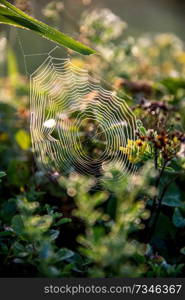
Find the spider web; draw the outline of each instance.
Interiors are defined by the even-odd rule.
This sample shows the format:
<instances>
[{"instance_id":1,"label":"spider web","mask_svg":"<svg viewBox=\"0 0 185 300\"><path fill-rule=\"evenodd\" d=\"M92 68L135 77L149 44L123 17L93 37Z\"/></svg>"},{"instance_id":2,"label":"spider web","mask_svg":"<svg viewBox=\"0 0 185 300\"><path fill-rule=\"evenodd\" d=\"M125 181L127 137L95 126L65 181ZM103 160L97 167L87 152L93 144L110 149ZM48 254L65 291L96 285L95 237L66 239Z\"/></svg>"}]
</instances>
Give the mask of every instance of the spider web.
<instances>
[{"instance_id":1,"label":"spider web","mask_svg":"<svg viewBox=\"0 0 185 300\"><path fill-rule=\"evenodd\" d=\"M136 124L136 119L132 112L124 100L116 96L114 92L106 90L100 85L100 82L94 79L89 75L87 70L82 69L72 64L69 58L65 59L57 58L49 55L46 59L36 70L30 77L30 99L31 121L30 126L33 151L39 168L41 168L51 173L56 173L60 175L67 175L71 173L77 173L89 175L101 178L104 176L110 177L110 170L117 170L117 178L126 174L132 174L135 170L135 166L129 162L127 155L120 151L120 147L126 147L128 140L135 140Z\"/></svg>"}]
</instances>

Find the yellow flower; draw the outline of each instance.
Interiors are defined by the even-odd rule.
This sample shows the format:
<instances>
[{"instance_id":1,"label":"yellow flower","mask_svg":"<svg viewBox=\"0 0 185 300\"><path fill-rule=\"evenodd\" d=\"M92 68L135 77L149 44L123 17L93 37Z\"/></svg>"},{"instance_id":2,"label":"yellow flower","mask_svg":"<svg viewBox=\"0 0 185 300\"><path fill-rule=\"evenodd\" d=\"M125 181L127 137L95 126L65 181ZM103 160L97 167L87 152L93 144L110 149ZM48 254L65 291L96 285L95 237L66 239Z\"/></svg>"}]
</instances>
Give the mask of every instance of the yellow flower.
<instances>
[{"instance_id":1,"label":"yellow flower","mask_svg":"<svg viewBox=\"0 0 185 300\"><path fill-rule=\"evenodd\" d=\"M175 136L174 135L173 142L177 144L178 142L179 144L179 139Z\"/></svg>"},{"instance_id":2,"label":"yellow flower","mask_svg":"<svg viewBox=\"0 0 185 300\"><path fill-rule=\"evenodd\" d=\"M126 147L122 147L121 145L120 149L123 153L127 155L129 161L133 163L137 163L137 162L141 161L144 154L149 151L149 146L147 142L145 141L140 140L142 139L138 139L134 141L129 139Z\"/></svg>"}]
</instances>

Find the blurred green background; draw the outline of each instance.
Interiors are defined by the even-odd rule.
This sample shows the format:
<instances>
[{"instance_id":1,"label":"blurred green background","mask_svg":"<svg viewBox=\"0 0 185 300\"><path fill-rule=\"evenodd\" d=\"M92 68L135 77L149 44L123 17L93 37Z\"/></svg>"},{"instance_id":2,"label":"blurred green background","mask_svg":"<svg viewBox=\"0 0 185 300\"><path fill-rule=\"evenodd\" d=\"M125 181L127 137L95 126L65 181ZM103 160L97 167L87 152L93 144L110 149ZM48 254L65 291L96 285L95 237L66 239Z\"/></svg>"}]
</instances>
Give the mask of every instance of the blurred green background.
<instances>
[{"instance_id":1,"label":"blurred green background","mask_svg":"<svg viewBox=\"0 0 185 300\"><path fill-rule=\"evenodd\" d=\"M54 25L64 32L75 38L79 38L79 21L83 11L104 8L109 8L112 12L121 17L122 20L126 21L129 25L125 33L125 37L131 35L136 37L144 33L151 33L168 32L175 34L184 40L185 38L185 1L179 0L100 0L72 0L56 1L62 4L57 13L57 20L51 13L43 12L50 0L33 0L29 2L30 6L29 8L33 16L51 25ZM12 28L7 28L7 26L0 25L0 32L4 31L8 31L9 41L11 45L16 51L18 62L23 73L25 73L25 69L23 57L17 37L17 32L22 44L23 49L26 54L43 53L50 51L54 45L54 44L37 36L36 34ZM41 57L34 56L30 58L27 58L26 62L28 66L28 70L30 73L36 64L36 66L42 62Z\"/></svg>"},{"instance_id":2,"label":"blurred green background","mask_svg":"<svg viewBox=\"0 0 185 300\"><path fill-rule=\"evenodd\" d=\"M71 174L67 177L52 170L49 174L36 165L30 138L30 99L29 76L25 76L25 66L30 74L42 61L56 45L30 32L0 25L0 251L0 276L21 277L138 277L183 277L185 270L185 193L184 189L185 175L185 77L184 19L185 5L184 1L166 0L121 0L98 1L82 0L50 1L35 1L17 0L12 2L30 14L99 51L102 56L94 55L86 57L70 52L72 63L81 68L86 68L94 74L98 73L104 80L102 86L108 89L112 88L127 104L137 119L136 139L127 141L126 147L120 147L117 151L123 151L129 161L137 166L138 172L131 177L123 175L120 183L114 180L115 170L111 170L111 180L105 180L100 189L95 178ZM68 50L60 47L59 56L66 56ZM38 53L42 55L25 56ZM86 96L90 96L88 90Z\"/></svg>"}]
</instances>

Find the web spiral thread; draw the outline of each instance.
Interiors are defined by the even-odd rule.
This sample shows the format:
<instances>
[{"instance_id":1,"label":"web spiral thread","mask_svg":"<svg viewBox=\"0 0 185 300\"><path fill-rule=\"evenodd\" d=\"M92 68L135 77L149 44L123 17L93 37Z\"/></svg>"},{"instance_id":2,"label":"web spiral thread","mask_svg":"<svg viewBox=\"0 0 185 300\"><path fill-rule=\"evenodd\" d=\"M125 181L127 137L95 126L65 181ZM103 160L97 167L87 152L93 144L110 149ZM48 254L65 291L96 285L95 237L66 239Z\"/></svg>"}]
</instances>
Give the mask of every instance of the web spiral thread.
<instances>
[{"instance_id":1,"label":"web spiral thread","mask_svg":"<svg viewBox=\"0 0 185 300\"><path fill-rule=\"evenodd\" d=\"M49 172L56 172L62 175L67 175L71 173L77 173L96 176L100 178L111 170L115 168L119 169L119 175L133 173L136 167L128 160L128 156L121 151L119 147L126 147L128 140L135 140L136 122L134 115L124 100L116 96L114 92L106 90L100 86L99 82L95 80L89 75L87 71L77 67L71 63L70 59L60 59L49 56L44 62L30 77L30 93L31 122L30 126L33 150L37 162L40 168L43 168Z\"/></svg>"}]
</instances>

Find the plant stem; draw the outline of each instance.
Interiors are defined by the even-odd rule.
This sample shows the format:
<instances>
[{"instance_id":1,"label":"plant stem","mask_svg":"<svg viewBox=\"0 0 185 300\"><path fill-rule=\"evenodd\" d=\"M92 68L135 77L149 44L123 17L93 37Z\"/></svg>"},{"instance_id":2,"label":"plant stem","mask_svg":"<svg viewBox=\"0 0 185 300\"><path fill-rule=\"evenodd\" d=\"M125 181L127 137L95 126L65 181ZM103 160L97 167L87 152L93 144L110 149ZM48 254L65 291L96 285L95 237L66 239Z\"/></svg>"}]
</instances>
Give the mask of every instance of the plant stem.
<instances>
[{"instance_id":1,"label":"plant stem","mask_svg":"<svg viewBox=\"0 0 185 300\"><path fill-rule=\"evenodd\" d=\"M166 185L163 190L159 199L157 210L154 221L152 227L151 233L152 235L155 230L157 224L161 209L162 205L162 201L166 192L168 189L171 183L176 179L178 175L176 175L174 179L173 177Z\"/></svg>"},{"instance_id":2,"label":"plant stem","mask_svg":"<svg viewBox=\"0 0 185 300\"><path fill-rule=\"evenodd\" d=\"M154 161L155 169L158 170L158 151L155 145L154 148Z\"/></svg>"},{"instance_id":3,"label":"plant stem","mask_svg":"<svg viewBox=\"0 0 185 300\"><path fill-rule=\"evenodd\" d=\"M157 189L159 185L161 178L163 175L166 165L168 161L164 161L163 167L162 168L158 175L156 180L155 187ZM154 212L157 200L157 195L156 195L153 200L153 202L151 210L151 218Z\"/></svg>"},{"instance_id":4,"label":"plant stem","mask_svg":"<svg viewBox=\"0 0 185 300\"><path fill-rule=\"evenodd\" d=\"M151 211L151 215L148 223L149 227L149 235L147 239L150 240L151 237L155 229L158 218L158 214L159 215L162 203L162 200L166 191L166 188L164 188L164 189L159 200L159 203L157 208L157 212L155 218L153 222L152 221L156 206L157 200L157 195L155 196L154 197L152 206ZM158 187L161 179L163 175L166 165L168 162L169 161L164 161L164 163L156 179L155 185L156 191Z\"/></svg>"}]
</instances>

